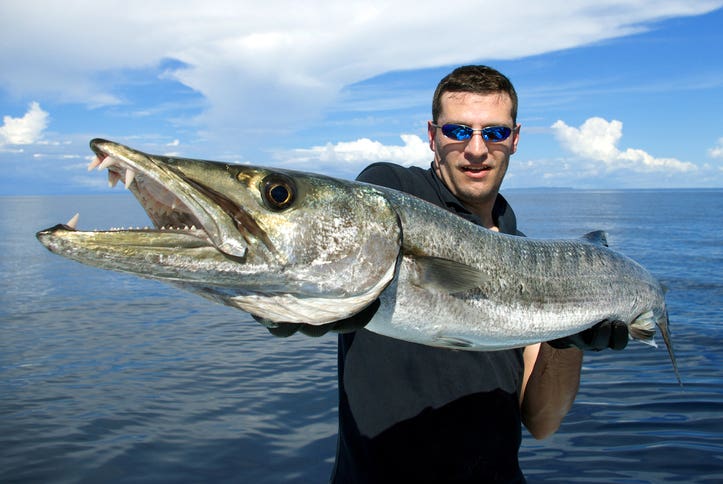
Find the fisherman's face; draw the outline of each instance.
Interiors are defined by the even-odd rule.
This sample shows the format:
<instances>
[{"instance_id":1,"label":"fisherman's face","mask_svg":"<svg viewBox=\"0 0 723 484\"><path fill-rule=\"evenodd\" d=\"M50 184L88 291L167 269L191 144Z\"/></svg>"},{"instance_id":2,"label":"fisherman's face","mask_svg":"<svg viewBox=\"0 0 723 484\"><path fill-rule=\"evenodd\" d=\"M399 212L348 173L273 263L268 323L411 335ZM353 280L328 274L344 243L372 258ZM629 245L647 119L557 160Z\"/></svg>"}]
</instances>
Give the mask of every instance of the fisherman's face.
<instances>
[{"instance_id":1,"label":"fisherman's face","mask_svg":"<svg viewBox=\"0 0 723 484\"><path fill-rule=\"evenodd\" d=\"M516 150L519 137L519 125L514 124L511 113L512 101L506 93L481 94L462 92L445 92L441 98L441 111L436 123L439 127L450 123L468 126L476 130L491 126L506 126L513 129L511 135L502 142L485 141L481 133L477 130L468 140L458 141L444 135L441 128L428 124L428 135L430 147L434 153L434 167L437 174L453 194L473 213L490 212L482 218L491 217L491 211L509 163L509 158Z\"/></svg>"}]
</instances>

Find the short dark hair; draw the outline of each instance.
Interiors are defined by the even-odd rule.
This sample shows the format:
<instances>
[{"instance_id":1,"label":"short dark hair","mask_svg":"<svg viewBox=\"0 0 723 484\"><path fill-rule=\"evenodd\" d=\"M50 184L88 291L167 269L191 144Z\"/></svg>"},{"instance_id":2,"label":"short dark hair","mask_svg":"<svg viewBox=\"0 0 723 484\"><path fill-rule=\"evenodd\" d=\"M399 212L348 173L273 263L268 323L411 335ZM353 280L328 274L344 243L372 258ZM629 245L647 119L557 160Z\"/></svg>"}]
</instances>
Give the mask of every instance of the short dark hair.
<instances>
[{"instance_id":1,"label":"short dark hair","mask_svg":"<svg viewBox=\"0 0 723 484\"><path fill-rule=\"evenodd\" d=\"M468 65L457 68L440 81L434 93L432 105L432 120L436 123L441 110L441 96L447 92L467 92L479 94L506 93L512 101L512 110L511 115L515 126L517 117L518 99L517 94L512 83L505 75L490 67L482 65Z\"/></svg>"}]
</instances>

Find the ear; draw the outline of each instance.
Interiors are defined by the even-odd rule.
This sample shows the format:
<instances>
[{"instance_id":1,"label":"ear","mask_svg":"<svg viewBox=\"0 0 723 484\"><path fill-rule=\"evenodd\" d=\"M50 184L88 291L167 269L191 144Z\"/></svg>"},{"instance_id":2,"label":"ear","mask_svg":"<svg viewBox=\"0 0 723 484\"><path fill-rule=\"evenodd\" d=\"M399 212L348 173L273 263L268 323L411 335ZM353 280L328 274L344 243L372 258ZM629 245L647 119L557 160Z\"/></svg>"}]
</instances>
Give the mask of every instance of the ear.
<instances>
[{"instance_id":1,"label":"ear","mask_svg":"<svg viewBox=\"0 0 723 484\"><path fill-rule=\"evenodd\" d=\"M436 129L433 125L432 127L432 121L428 121L428 140L430 149L434 152L435 152L436 145L435 141Z\"/></svg>"},{"instance_id":2,"label":"ear","mask_svg":"<svg viewBox=\"0 0 723 484\"><path fill-rule=\"evenodd\" d=\"M509 154L513 154L517 151L517 147L519 139L521 128L521 124L517 124L514 131L512 135L513 136L511 153Z\"/></svg>"}]
</instances>

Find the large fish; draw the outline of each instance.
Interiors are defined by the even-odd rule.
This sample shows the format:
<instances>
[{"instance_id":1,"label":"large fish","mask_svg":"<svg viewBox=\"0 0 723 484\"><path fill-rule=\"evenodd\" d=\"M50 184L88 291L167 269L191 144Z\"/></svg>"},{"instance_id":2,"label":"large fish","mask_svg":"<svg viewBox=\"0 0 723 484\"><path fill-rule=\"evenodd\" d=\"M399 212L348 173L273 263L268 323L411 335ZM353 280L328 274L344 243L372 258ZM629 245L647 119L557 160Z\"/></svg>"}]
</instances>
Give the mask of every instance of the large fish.
<instances>
[{"instance_id":1,"label":"large fish","mask_svg":"<svg viewBox=\"0 0 723 484\"><path fill-rule=\"evenodd\" d=\"M579 240L540 240L504 235L474 225L438 207L404 193L377 186L287 170L151 155L109 141L94 139L90 145L96 156L89 168L107 169L111 186L121 179L143 206L156 228L139 230L77 231L74 222L38 232L37 237L50 251L85 264L170 282L218 302L247 311L267 324L298 323L321 325L345 319L366 310L369 330L395 338L435 346L469 350L496 350L523 346L575 334L605 319L625 321L632 338L651 343L658 326L675 365L668 332L668 319L662 287L646 268L605 246L603 233L593 233Z\"/></svg>"}]
</instances>

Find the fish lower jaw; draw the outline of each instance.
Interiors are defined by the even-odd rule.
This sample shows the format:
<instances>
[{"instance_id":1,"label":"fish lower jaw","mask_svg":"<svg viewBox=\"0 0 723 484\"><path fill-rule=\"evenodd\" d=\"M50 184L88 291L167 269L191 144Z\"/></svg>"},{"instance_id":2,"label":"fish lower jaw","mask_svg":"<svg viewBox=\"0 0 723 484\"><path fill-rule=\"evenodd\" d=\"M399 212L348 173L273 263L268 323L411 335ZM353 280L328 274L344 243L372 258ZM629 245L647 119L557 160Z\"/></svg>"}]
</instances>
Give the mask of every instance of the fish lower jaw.
<instances>
[{"instance_id":1,"label":"fish lower jaw","mask_svg":"<svg viewBox=\"0 0 723 484\"><path fill-rule=\"evenodd\" d=\"M193 226L183 225L185 226L165 226L158 228L154 228L149 226L139 227L141 226L129 227L119 226L101 230L93 230L92 232L98 233L102 232L107 233L125 233L132 232L155 233L161 234L164 233L185 234L200 239L208 241L209 245L213 245L204 231ZM81 232L77 229L77 225L79 218L79 213L76 213L68 222L62 225L63 228L74 232Z\"/></svg>"},{"instance_id":2,"label":"fish lower jaw","mask_svg":"<svg viewBox=\"0 0 723 484\"><path fill-rule=\"evenodd\" d=\"M197 227L193 224L173 224L169 223L168 225L163 225L159 227L152 227L147 225L142 227L140 226L112 226L106 229L96 229L92 232L159 232L157 233L170 232L179 233L184 232L195 237L205 239L210 241L205 231ZM76 213L63 225L67 230L78 231L78 224L81 213Z\"/></svg>"}]
</instances>

